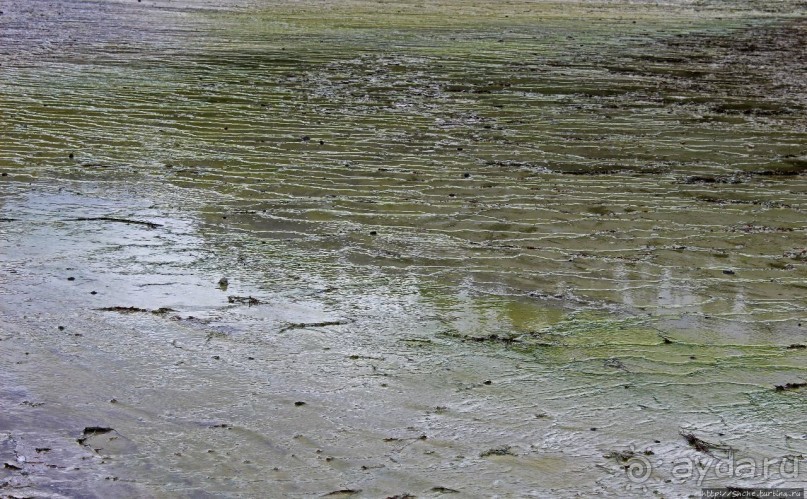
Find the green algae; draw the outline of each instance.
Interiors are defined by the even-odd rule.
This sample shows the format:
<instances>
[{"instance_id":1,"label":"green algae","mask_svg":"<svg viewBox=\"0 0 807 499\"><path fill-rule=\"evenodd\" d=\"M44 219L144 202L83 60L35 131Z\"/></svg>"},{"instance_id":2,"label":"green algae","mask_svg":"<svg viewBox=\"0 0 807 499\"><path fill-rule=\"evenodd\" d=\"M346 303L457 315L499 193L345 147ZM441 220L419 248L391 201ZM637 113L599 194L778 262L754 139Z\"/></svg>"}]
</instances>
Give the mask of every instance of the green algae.
<instances>
[{"instance_id":1,"label":"green algae","mask_svg":"<svg viewBox=\"0 0 807 499\"><path fill-rule=\"evenodd\" d=\"M282 2L238 12L141 10L104 19L107 39L63 52L19 51L0 74L0 161L3 216L32 223L30 234L12 222L2 224L4 267L36 268L17 283L24 297L40 274L56 273L48 258L73 263L120 289L112 306L177 309L176 327L124 317L129 337L86 335L134 375L99 354L87 360L112 370L123 391L153 428L166 429L171 444L126 462L143 464L174 494L213 475L215 492L254 494L269 483L301 496L341 489L344 477L377 495L471 482L480 491L499 493L475 477L496 470L507 495L548 494L550 486L621 494L630 485L621 469L602 471L604 447L661 440L660 457L687 452L678 432L683 424L728 434L747 452L776 456L782 439L799 425L804 401L799 391L776 393L773 386L804 379L804 350L786 348L804 339L804 217L805 93L797 57L805 24L796 2L696 2L687 4L542 2L457 2ZM136 217L166 222L158 234L65 227L59 215L79 210L76 216ZM234 419L245 434L236 444L174 414L185 411L202 420L210 412ZM379 437L415 427L430 439L389 454ZM223 275L262 306L232 307L214 286ZM517 443L521 446L505 467L465 457ZM89 198L115 198L119 203L86 206L47 190L64 187ZM152 359L135 356L151 333L161 340ZM160 440L123 421L142 444ZM41 204L19 197L35 180ZM39 41L4 37L0 50ZM661 477L651 483L668 496L679 492ZM59 348L83 356L78 345L59 338ZM228 453L221 461L195 441ZM165 291L151 295L138 285L157 285ZM327 462L315 447L341 457ZM287 330L288 324L332 324ZM789 449L799 451L802 440L788 439ZM549 475L536 486L536 469Z\"/></svg>"}]
</instances>

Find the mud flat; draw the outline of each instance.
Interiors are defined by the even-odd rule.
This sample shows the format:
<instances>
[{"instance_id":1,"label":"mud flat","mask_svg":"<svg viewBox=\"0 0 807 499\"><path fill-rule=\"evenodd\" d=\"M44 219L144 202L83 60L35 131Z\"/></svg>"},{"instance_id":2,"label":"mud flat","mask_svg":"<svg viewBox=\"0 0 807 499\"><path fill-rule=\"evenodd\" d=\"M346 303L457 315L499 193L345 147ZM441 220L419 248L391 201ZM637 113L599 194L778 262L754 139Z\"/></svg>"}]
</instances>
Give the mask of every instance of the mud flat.
<instances>
[{"instance_id":1,"label":"mud flat","mask_svg":"<svg viewBox=\"0 0 807 499\"><path fill-rule=\"evenodd\" d=\"M803 2L475 2L464 0L433 2L156 2L5 0L0 9L0 497L570 497L576 494L630 497L699 495L701 486L804 486L807 329L807 205L806 23ZM741 461L755 465L729 474L715 465Z\"/></svg>"}]
</instances>

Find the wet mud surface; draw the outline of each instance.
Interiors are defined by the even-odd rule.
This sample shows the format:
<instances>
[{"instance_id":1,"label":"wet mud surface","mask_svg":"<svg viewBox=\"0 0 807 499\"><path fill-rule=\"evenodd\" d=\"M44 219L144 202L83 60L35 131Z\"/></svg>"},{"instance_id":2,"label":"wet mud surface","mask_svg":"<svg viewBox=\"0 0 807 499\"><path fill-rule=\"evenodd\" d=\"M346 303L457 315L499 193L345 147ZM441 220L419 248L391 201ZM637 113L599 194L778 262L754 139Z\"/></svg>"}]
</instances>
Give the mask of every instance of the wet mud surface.
<instances>
[{"instance_id":1,"label":"wet mud surface","mask_svg":"<svg viewBox=\"0 0 807 499\"><path fill-rule=\"evenodd\" d=\"M428 2L152 2L3 0L0 5L0 497L340 497L570 497L575 495L686 497L704 486L804 486L804 476L683 477L672 472L675 460L705 463L728 455L756 460L805 458L805 441L807 110L804 3L797 2ZM634 467L648 463L653 472L637 477Z\"/></svg>"}]
</instances>

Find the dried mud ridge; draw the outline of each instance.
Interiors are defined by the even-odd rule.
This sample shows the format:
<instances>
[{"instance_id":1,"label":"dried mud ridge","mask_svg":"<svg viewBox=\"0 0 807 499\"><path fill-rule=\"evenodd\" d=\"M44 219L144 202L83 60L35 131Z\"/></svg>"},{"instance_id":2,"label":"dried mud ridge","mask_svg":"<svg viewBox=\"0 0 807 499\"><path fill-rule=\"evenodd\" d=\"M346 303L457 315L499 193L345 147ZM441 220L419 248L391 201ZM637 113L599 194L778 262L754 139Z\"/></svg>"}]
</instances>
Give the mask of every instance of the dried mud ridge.
<instances>
[{"instance_id":1,"label":"dried mud ridge","mask_svg":"<svg viewBox=\"0 0 807 499\"><path fill-rule=\"evenodd\" d=\"M354 321L346 320L338 320L334 321L308 322L291 323L285 326L277 332L282 333L288 331L297 329L316 328L334 326L345 325L349 324Z\"/></svg>"},{"instance_id":2,"label":"dried mud ridge","mask_svg":"<svg viewBox=\"0 0 807 499\"><path fill-rule=\"evenodd\" d=\"M232 304L244 304L250 306L259 305L265 303L258 299L251 296L243 297L244 296L229 295L228 298L228 302ZM221 285L220 283L220 287L224 287Z\"/></svg>"},{"instance_id":3,"label":"dried mud ridge","mask_svg":"<svg viewBox=\"0 0 807 499\"><path fill-rule=\"evenodd\" d=\"M77 441L80 445L84 445L88 439L94 436L106 434L114 431L113 428L97 426L92 426L88 427L85 427L82 433L82 436L77 439Z\"/></svg>"},{"instance_id":4,"label":"dried mud ridge","mask_svg":"<svg viewBox=\"0 0 807 499\"><path fill-rule=\"evenodd\" d=\"M106 311L115 312L123 314L142 313L150 313L156 315L164 315L170 312L177 312L173 309L168 307L161 307L157 309L151 310L131 306L127 307L121 306L113 306L111 307L106 307L95 309L101 311Z\"/></svg>"},{"instance_id":5,"label":"dried mud ridge","mask_svg":"<svg viewBox=\"0 0 807 499\"><path fill-rule=\"evenodd\" d=\"M689 446L696 450L705 454L712 455L714 451L728 452L732 450L731 447L725 445L712 443L698 437L694 433L681 431L681 435L685 440Z\"/></svg>"},{"instance_id":6,"label":"dried mud ridge","mask_svg":"<svg viewBox=\"0 0 807 499\"><path fill-rule=\"evenodd\" d=\"M782 385L775 385L775 391L780 392L791 390L795 390L807 387L807 382L795 382L793 383L786 383Z\"/></svg>"},{"instance_id":7,"label":"dried mud ridge","mask_svg":"<svg viewBox=\"0 0 807 499\"><path fill-rule=\"evenodd\" d=\"M153 229L158 228L163 226L157 223L145 221L125 219L121 218L109 217L80 217L78 218L68 219L65 221L88 221L111 222L128 224L133 225L141 225Z\"/></svg>"}]
</instances>

